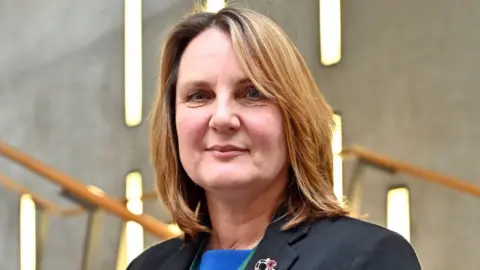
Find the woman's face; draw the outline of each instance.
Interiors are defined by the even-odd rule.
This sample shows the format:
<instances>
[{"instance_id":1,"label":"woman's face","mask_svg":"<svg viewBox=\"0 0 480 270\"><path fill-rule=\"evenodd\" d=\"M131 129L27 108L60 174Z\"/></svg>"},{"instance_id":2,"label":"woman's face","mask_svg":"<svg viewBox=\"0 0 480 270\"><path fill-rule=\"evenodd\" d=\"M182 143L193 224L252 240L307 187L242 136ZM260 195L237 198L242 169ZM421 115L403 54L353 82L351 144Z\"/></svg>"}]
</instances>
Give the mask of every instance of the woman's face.
<instances>
[{"instance_id":1,"label":"woman's face","mask_svg":"<svg viewBox=\"0 0 480 270\"><path fill-rule=\"evenodd\" d=\"M228 35L217 29L213 28L205 31L190 42L181 59L176 91L176 116L175 120L177 129L180 159L185 170L191 179L208 192L221 190L240 191L244 189L273 187L271 185L284 185L287 177L287 149L281 110L275 103L265 98L251 83L242 69L233 50L231 41Z\"/></svg>"}]
</instances>

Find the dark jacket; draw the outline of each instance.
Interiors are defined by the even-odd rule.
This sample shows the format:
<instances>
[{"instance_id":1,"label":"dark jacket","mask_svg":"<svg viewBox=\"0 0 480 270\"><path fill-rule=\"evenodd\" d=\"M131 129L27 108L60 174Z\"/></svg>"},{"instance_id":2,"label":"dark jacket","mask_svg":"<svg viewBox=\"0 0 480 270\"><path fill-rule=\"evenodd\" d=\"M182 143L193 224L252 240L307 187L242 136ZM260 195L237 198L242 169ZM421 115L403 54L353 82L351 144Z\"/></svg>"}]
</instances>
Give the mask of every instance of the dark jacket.
<instances>
[{"instance_id":1,"label":"dark jacket","mask_svg":"<svg viewBox=\"0 0 480 270\"><path fill-rule=\"evenodd\" d=\"M281 227L286 221L286 217L272 224L267 229L252 258L245 269L255 269L255 265L259 260L269 258L277 262L276 270L413 270L420 270L421 268L415 252L411 245L401 236L385 228L349 217L342 217L338 218L326 218L304 224L293 229L282 231ZM151 247L130 263L128 270L188 270L202 240L207 235L203 235L186 243L177 238L166 241Z\"/></svg>"}]
</instances>

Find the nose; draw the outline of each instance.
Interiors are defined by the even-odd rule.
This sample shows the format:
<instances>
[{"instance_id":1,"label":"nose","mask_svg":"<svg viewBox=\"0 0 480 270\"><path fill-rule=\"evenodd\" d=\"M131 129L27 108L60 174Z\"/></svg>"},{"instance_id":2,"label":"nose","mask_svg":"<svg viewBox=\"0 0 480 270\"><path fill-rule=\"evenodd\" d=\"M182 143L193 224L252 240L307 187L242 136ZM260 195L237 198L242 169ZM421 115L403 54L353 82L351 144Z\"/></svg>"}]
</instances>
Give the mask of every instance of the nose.
<instances>
[{"instance_id":1,"label":"nose","mask_svg":"<svg viewBox=\"0 0 480 270\"><path fill-rule=\"evenodd\" d=\"M228 100L223 100L217 99L215 103L215 108L212 114L211 118L209 122L209 127L220 132L232 132L237 131L240 127L240 120L234 108L234 104Z\"/></svg>"}]
</instances>

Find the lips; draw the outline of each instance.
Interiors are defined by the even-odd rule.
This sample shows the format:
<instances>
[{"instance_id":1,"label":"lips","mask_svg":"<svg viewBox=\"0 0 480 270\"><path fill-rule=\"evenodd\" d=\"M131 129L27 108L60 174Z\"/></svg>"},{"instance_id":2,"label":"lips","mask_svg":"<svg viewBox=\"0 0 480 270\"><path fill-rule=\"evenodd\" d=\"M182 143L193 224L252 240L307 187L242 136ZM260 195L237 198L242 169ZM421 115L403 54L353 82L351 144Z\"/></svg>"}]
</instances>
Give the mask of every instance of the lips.
<instances>
[{"instance_id":1,"label":"lips","mask_svg":"<svg viewBox=\"0 0 480 270\"><path fill-rule=\"evenodd\" d=\"M230 152L235 152L248 151L244 148L239 147L232 145L215 145L213 146L208 148L209 151L215 151L223 153Z\"/></svg>"},{"instance_id":2,"label":"lips","mask_svg":"<svg viewBox=\"0 0 480 270\"><path fill-rule=\"evenodd\" d=\"M207 149L209 152L213 154L213 156L219 159L225 160L229 160L235 157L242 155L248 151L246 148L239 147L232 145L215 145Z\"/></svg>"}]
</instances>

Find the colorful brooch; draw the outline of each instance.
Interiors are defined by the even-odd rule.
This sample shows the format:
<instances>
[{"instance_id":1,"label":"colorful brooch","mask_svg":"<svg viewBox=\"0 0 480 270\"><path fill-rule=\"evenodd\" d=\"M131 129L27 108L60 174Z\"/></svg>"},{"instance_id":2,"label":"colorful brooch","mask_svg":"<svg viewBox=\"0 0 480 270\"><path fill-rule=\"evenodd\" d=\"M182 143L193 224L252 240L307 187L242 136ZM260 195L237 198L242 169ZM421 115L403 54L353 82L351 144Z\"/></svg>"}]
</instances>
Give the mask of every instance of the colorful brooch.
<instances>
[{"instance_id":1,"label":"colorful brooch","mask_svg":"<svg viewBox=\"0 0 480 270\"><path fill-rule=\"evenodd\" d=\"M275 270L277 265L277 263L275 260L268 258L266 259L262 259L258 261L255 265L255 270Z\"/></svg>"}]
</instances>

